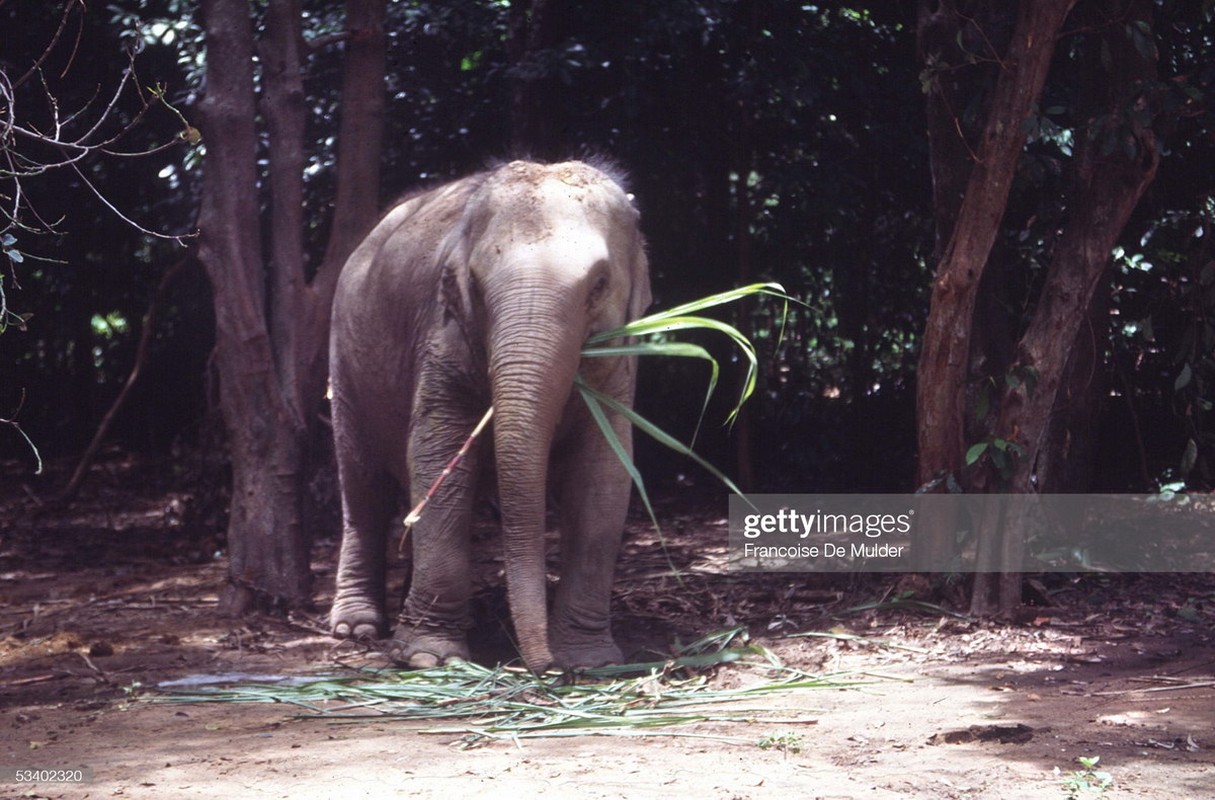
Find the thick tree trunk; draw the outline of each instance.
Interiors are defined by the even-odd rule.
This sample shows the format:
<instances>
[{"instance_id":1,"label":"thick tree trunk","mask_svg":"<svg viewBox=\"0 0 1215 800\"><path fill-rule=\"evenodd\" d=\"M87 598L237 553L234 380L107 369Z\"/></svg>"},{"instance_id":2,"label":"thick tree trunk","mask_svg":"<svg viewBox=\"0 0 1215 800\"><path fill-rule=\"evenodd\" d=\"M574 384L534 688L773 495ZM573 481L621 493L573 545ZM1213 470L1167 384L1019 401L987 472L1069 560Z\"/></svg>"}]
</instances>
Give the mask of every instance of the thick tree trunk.
<instances>
[{"instance_id":1,"label":"thick tree trunk","mask_svg":"<svg viewBox=\"0 0 1215 800\"><path fill-rule=\"evenodd\" d=\"M1037 307L1019 344L1014 371L1037 376L1032 391L1023 383L1004 391L995 436L1019 443L1025 454L1017 459L1010 483L1013 492L1048 493L1082 490L1072 481L1074 450L1083 450L1102 371L1100 365L1108 328L1105 299L1112 251L1128 219L1158 169L1159 149L1152 131L1140 122L1151 100L1143 95L1146 82L1155 76L1154 60L1145 59L1126 37L1123 24L1151 19L1151 4L1141 0L1128 8L1119 0L1094 3L1091 22L1101 33L1091 36L1079 107L1089 120L1107 120L1078 134L1068 196L1071 213L1056 245ZM976 614L1007 613L1020 604L1020 575L983 573L976 578L970 611ZM980 545L1011 558L1019 556L1024 522L1011 520Z\"/></svg>"},{"instance_id":2,"label":"thick tree trunk","mask_svg":"<svg viewBox=\"0 0 1215 800\"><path fill-rule=\"evenodd\" d=\"M995 91L990 112L952 234L936 273L918 373L917 410L919 421L919 477L925 484L940 472L960 472L965 448L962 432L965 409L965 385L970 376L970 347L978 287L1003 217L1012 180L1026 137L1023 124L1039 98L1052 57L1056 36L1074 0L1056 0L1052 2L1021 3L1016 27Z\"/></svg>"},{"instance_id":3,"label":"thick tree trunk","mask_svg":"<svg viewBox=\"0 0 1215 800\"><path fill-rule=\"evenodd\" d=\"M380 177L386 95L384 77L386 73L385 0L348 0L346 21L349 38L346 51L338 145L338 167L331 233L323 261L324 267L313 281L312 288L322 296L331 297L342 264L378 220L380 209ZM329 308L326 302L321 308L324 320L305 320L303 324L308 327L328 319Z\"/></svg>"},{"instance_id":4,"label":"thick tree trunk","mask_svg":"<svg viewBox=\"0 0 1215 800\"><path fill-rule=\"evenodd\" d=\"M939 234L949 231L933 283L930 309L918 368L917 413L919 434L918 479L921 486L961 474L966 447L965 433L968 415L967 388L971 379L977 303L981 282L1002 221L1016 167L1026 138L1023 123L1038 102L1054 52L1056 38L1074 0L1020 2L1007 50L997 57L998 75L981 136L973 146L964 139L959 91L947 62L927 60L934 51L940 59L940 36L924 34L944 24L927 17L932 13L959 13L952 4L943 4L936 12L926 3L921 8L921 50L930 74L938 71L947 82L930 86L930 116L934 161L963 159L971 163L968 170L934 163L933 170ZM917 543L917 555L923 568L947 563L952 554L954 526L948 520L924 525L922 538ZM964 193L956 196L966 173Z\"/></svg>"},{"instance_id":5,"label":"thick tree trunk","mask_svg":"<svg viewBox=\"0 0 1215 800\"><path fill-rule=\"evenodd\" d=\"M918 58L931 82L925 101L935 228L934 258L941 260L952 236L974 164L985 114L965 113L976 106L987 111L990 105L990 90L999 76L999 59L1007 47L1015 12L1011 6L1000 7L984 0L919 0L917 35Z\"/></svg>"},{"instance_id":6,"label":"thick tree trunk","mask_svg":"<svg viewBox=\"0 0 1215 800\"><path fill-rule=\"evenodd\" d=\"M1001 386L993 405L997 412L985 434L1021 447L1002 489L1022 494L1077 489L1066 465L1077 450L1084 450L1099 386L1096 380L1106 332L1103 296L1112 247L1155 170L1158 154L1151 132L1132 122L1142 116L1141 80L1151 77L1152 66L1124 35L1127 21L1150 19L1150 4L1097 0L1084 4L1087 56L1076 116L1083 120L1113 120L1106 129L1078 131L1067 198L1068 216L1033 313L1015 346L994 363L979 310L983 293L998 294L999 281L993 279L992 249L1005 209L1011 180L1024 143L1023 123L1037 103L1059 30L1073 3L1020 3L1006 54L994 57L999 71L994 91L983 104L987 118L982 136L973 144L957 111L965 104L975 107L976 87L948 58L977 49L967 45L968 31L979 31L986 46L1001 36L993 6L956 0L921 4L921 56L934 80L928 104L940 259L919 369L920 480L923 485L950 474L965 488L986 489L983 473L962 473L966 445L974 443L974 392L967 387L978 378L1006 370L1021 379ZM1021 604L1020 564L1028 505L1018 504L995 511L980 525L979 563L970 610L977 615L1010 614ZM928 562L939 564L951 553L953 524L928 525L943 535L925 540L919 554Z\"/></svg>"},{"instance_id":7,"label":"thick tree trunk","mask_svg":"<svg viewBox=\"0 0 1215 800\"><path fill-rule=\"evenodd\" d=\"M208 52L207 94L199 106L200 127L207 145L206 179L200 216L200 256L212 284L216 310L216 364L233 468L233 488L228 531L229 584L221 599L221 610L237 614L255 607L282 609L310 604L309 543L301 517L309 447L323 400L329 309L338 268L359 237L374 220L378 198L378 131L382 123L384 0L348 0L348 21L354 29L349 38L345 86L358 85L350 105L343 107L343 130L376 131L340 143L338 167L339 200L330 247L311 284L307 282L303 246L305 100L302 87L301 18L298 0L271 0L267 14L266 37L257 48L250 7L246 0L204 0L202 5ZM269 189L268 252L262 252L257 119L265 119L269 145ZM254 50L262 66L260 103L255 90Z\"/></svg>"},{"instance_id":8,"label":"thick tree trunk","mask_svg":"<svg viewBox=\"0 0 1215 800\"><path fill-rule=\"evenodd\" d=\"M307 608L311 601L310 545L302 519L302 502L307 430L295 425L278 392L269 391L263 380L225 381L221 371L221 383L235 386L227 391L221 389L233 476L228 534L228 583L220 598L220 613L235 615L251 610L283 611L294 608ZM241 406L258 416L231 422L231 408ZM260 425L243 424L249 419L260 419Z\"/></svg>"}]
</instances>

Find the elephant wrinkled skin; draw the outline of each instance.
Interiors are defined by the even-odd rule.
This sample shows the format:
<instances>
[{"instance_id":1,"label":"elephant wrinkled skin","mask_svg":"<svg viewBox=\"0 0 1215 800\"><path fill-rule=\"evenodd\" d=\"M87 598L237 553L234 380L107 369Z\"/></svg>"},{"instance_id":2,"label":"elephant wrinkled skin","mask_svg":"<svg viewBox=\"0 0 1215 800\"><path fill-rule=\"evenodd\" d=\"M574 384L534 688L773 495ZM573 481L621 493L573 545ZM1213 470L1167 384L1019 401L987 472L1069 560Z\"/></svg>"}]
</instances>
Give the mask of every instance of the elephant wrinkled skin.
<instances>
[{"instance_id":1,"label":"elephant wrinkled skin","mask_svg":"<svg viewBox=\"0 0 1215 800\"><path fill-rule=\"evenodd\" d=\"M491 458L496 469L509 605L520 652L530 668L593 666L620 660L608 620L611 585L631 487L629 477L572 385L575 375L624 403L632 404L636 359L620 357L580 358L584 339L638 317L650 303L648 268L636 210L619 184L599 169L580 162L545 165L518 161L405 199L385 216L350 257L340 277L334 301L330 353L333 422L343 505L343 533L331 627L337 637L377 637L385 633L385 548L391 517L398 511L399 487L407 488L412 505L424 495L492 402L494 413L492 443L478 443L437 491L411 533L414 573L388 652L395 660L418 668L466 656L470 586L470 523L477 478ZM546 491L559 506L561 573L553 608L547 609L544 534ZM631 426L619 414L611 417L618 437L631 451Z\"/></svg>"}]
</instances>

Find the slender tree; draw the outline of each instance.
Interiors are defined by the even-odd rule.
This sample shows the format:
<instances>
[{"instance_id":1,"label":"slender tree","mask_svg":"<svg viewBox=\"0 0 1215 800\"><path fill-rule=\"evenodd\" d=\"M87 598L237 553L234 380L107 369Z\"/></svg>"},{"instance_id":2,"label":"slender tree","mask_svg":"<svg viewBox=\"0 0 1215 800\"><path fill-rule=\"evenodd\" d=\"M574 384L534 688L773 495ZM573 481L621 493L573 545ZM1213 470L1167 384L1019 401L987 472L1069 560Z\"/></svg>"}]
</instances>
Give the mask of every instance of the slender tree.
<instances>
[{"instance_id":1,"label":"slender tree","mask_svg":"<svg viewBox=\"0 0 1215 800\"><path fill-rule=\"evenodd\" d=\"M307 219L304 207L305 123L309 108L302 82L307 61L299 0L269 0L262 25L256 25L247 0L202 0L207 52L207 87L197 112L207 152L200 222L200 256L213 287L216 316L215 361L233 471L233 486L229 526L229 584L221 599L221 610L237 614L253 608L289 608L309 605L311 584L308 537L303 519L303 490L310 450L324 398L329 309L337 275L346 256L377 217L385 76L384 0L348 0L335 201L329 242L314 271L308 268L304 244Z\"/></svg>"},{"instance_id":2,"label":"slender tree","mask_svg":"<svg viewBox=\"0 0 1215 800\"><path fill-rule=\"evenodd\" d=\"M959 0L921 5L920 44L926 70L939 256L918 376L919 480L927 486L947 476L971 491L1054 492L1084 489L1066 465L1088 446L1107 327L1104 301L1114 245L1142 193L1155 175L1160 151L1151 127L1155 50L1133 35L1150 24L1151 3L1089 0L1073 11L1074 0L1023 2L1016 6ZM1070 71L1074 141L1066 167L1065 212L1048 245L1046 275L1029 308L1005 330L983 309L1014 304L999 271L1020 268L993 255L1045 84L1069 13L1075 29L1070 52L1078 67ZM973 614L1007 614L1020 604L1020 576L1001 567L1021 561L1023 519L985 520L979 542L980 572L971 598ZM949 549L952 526L941 524L924 544L928 559L943 559ZM969 124L962 109L977 109L978 124Z\"/></svg>"}]
</instances>

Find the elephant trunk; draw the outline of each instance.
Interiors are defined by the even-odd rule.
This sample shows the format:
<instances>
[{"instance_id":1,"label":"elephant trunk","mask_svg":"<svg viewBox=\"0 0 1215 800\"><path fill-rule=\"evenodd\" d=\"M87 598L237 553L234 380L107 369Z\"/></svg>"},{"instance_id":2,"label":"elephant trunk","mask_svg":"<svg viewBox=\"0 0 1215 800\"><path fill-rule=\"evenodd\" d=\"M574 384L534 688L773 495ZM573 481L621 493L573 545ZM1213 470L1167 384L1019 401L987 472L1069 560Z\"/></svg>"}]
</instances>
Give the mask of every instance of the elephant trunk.
<instances>
[{"instance_id":1,"label":"elephant trunk","mask_svg":"<svg viewBox=\"0 0 1215 800\"><path fill-rule=\"evenodd\" d=\"M491 322L488 340L489 369L494 416L494 437L509 606L520 650L529 667L539 672L554 663L547 632L545 526L547 468L555 431L571 392L579 361L586 319L577 312L585 306L585 296L574 287L520 289L517 285L502 299L486 296Z\"/></svg>"}]
</instances>

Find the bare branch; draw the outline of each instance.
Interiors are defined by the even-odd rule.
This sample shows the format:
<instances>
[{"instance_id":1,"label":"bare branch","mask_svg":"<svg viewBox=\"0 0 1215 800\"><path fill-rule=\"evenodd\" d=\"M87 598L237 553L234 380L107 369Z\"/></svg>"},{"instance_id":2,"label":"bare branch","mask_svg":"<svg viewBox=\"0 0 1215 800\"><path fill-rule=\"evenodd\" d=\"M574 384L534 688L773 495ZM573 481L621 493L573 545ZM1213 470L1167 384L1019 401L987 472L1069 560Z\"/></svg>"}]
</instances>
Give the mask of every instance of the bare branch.
<instances>
[{"instance_id":1,"label":"bare branch","mask_svg":"<svg viewBox=\"0 0 1215 800\"><path fill-rule=\"evenodd\" d=\"M24 402L25 396L24 390L21 390L20 398L17 407L12 414L10 418L0 418L0 425L6 425L12 428L27 444L35 457L36 463L35 474L41 474L43 465L39 451L32 441L16 421Z\"/></svg>"},{"instance_id":2,"label":"bare branch","mask_svg":"<svg viewBox=\"0 0 1215 800\"><path fill-rule=\"evenodd\" d=\"M161 87L144 92L139 87L133 52L128 54L128 65L101 105L102 91L100 85L89 100L65 115L60 109L58 99L46 81L42 66L66 29L70 13L78 7L85 9L81 0L70 0L50 43L32 67L15 83L0 69L0 180L7 181L8 189L0 193L0 232L16 228L32 232L47 233L54 230L30 204L21 184L23 179L39 176L56 169L71 168L100 200L123 221L145 235L182 241L183 236L152 231L136 223L120 211L79 168L85 160L93 156L142 157L161 152L182 142L197 144L197 133L179 112L168 103ZM167 107L182 121L183 129L176 139L136 150L122 150L120 145L145 119L153 106ZM38 75L49 118L47 130L40 130L38 125L22 121L18 111L17 88ZM139 101L133 115L117 126L120 104L133 92ZM83 128L78 133L70 132L74 128Z\"/></svg>"},{"instance_id":3,"label":"bare branch","mask_svg":"<svg viewBox=\"0 0 1215 800\"><path fill-rule=\"evenodd\" d=\"M176 241L180 244L184 244L184 239L195 237L197 233L175 235L156 232L143 227L117 209L81 170L73 163L72 168L84 183L102 203L127 224L143 234L158 238Z\"/></svg>"},{"instance_id":4,"label":"bare branch","mask_svg":"<svg viewBox=\"0 0 1215 800\"><path fill-rule=\"evenodd\" d=\"M40 72L42 65L54 50L67 25L70 14L78 5L83 13L85 8L83 0L69 0L64 7L59 26L50 41L28 71L12 84L12 88L18 88L34 75Z\"/></svg>"}]
</instances>

